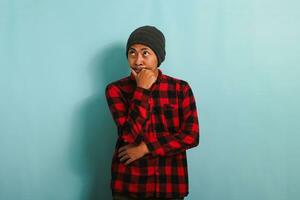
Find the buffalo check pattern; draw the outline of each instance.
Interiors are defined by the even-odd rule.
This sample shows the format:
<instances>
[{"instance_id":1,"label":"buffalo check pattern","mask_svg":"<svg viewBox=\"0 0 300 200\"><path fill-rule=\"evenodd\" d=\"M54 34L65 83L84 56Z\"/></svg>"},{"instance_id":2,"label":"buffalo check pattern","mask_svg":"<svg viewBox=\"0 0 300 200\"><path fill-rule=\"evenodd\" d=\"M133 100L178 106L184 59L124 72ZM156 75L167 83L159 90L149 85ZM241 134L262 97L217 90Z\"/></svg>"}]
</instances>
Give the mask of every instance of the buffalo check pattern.
<instances>
[{"instance_id":1,"label":"buffalo check pattern","mask_svg":"<svg viewBox=\"0 0 300 200\"><path fill-rule=\"evenodd\" d=\"M149 90L137 86L135 79L132 73L126 77L108 84L105 91L108 106L118 130L118 136L112 161L111 170L111 188L113 194L126 194L136 197L179 198L188 195L188 176L186 150L199 145L199 127L197 111L195 99L191 88L187 82L164 74L158 69L159 73L156 81ZM145 142L150 152L150 153L139 159L127 165L119 161L117 151L120 147L130 143L140 144L141 140Z\"/></svg>"}]
</instances>

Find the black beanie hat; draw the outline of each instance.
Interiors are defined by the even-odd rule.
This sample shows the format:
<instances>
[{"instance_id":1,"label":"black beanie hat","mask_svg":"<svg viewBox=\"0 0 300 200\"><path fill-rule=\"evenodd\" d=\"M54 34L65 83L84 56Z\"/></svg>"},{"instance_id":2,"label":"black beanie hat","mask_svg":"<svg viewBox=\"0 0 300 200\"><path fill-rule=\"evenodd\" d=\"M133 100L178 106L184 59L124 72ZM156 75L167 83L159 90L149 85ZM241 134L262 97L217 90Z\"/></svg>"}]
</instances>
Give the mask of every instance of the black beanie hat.
<instances>
[{"instance_id":1,"label":"black beanie hat","mask_svg":"<svg viewBox=\"0 0 300 200\"><path fill-rule=\"evenodd\" d=\"M163 61L164 61L166 53L165 50L165 38L162 32L155 27L153 26L143 26L134 30L129 37L127 42L126 51L126 55L128 58L128 52L130 47L134 44L142 44L147 46L151 48L155 53L157 57L158 63L158 67L157 65L158 68Z\"/></svg>"}]
</instances>

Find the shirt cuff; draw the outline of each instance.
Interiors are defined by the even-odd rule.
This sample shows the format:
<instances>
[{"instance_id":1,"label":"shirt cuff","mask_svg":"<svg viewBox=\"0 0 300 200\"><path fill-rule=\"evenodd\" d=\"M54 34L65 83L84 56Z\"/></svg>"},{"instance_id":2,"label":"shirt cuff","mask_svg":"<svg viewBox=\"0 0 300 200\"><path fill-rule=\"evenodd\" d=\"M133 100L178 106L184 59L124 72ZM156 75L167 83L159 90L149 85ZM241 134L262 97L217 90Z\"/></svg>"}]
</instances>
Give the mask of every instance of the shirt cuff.
<instances>
[{"instance_id":1,"label":"shirt cuff","mask_svg":"<svg viewBox=\"0 0 300 200\"><path fill-rule=\"evenodd\" d=\"M149 151L149 155L150 154L154 157L159 156L157 155L163 154L163 150L159 144L156 137L153 135L150 137L146 137L144 134L143 139L143 140L147 147Z\"/></svg>"},{"instance_id":2,"label":"shirt cuff","mask_svg":"<svg viewBox=\"0 0 300 200\"><path fill-rule=\"evenodd\" d=\"M132 100L133 101L139 103L143 102L147 102L150 94L150 90L140 87L136 87L136 88L133 95Z\"/></svg>"}]
</instances>

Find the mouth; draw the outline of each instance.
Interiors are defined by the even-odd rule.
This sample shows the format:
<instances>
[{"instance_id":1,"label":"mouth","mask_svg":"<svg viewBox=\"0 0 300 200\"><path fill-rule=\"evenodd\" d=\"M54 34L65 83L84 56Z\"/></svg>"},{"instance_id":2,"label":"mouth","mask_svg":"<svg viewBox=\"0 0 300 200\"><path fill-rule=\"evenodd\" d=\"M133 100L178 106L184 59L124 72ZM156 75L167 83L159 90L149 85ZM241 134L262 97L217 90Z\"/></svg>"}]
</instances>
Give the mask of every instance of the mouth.
<instances>
[{"instance_id":1,"label":"mouth","mask_svg":"<svg viewBox=\"0 0 300 200\"><path fill-rule=\"evenodd\" d=\"M131 70L133 70L137 73L139 73L144 69L149 69L145 66L135 66L131 68L133 69Z\"/></svg>"},{"instance_id":2,"label":"mouth","mask_svg":"<svg viewBox=\"0 0 300 200\"><path fill-rule=\"evenodd\" d=\"M137 73L139 73L141 70L142 69L132 69Z\"/></svg>"}]
</instances>

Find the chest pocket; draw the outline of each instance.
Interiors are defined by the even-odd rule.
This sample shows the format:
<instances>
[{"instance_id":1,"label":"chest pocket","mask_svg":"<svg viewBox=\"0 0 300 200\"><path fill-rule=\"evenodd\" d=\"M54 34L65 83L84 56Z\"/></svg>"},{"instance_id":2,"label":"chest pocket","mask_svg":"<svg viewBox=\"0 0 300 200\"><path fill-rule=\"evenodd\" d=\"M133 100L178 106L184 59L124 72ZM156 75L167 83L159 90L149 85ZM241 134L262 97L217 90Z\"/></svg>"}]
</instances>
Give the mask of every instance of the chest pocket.
<instances>
[{"instance_id":1,"label":"chest pocket","mask_svg":"<svg viewBox=\"0 0 300 200\"><path fill-rule=\"evenodd\" d=\"M176 104L163 104L160 106L154 107L153 109L152 122L153 128L154 130L153 131L157 133L165 133L169 134L176 133L178 130L180 125L179 121L179 116L178 105Z\"/></svg>"}]
</instances>

